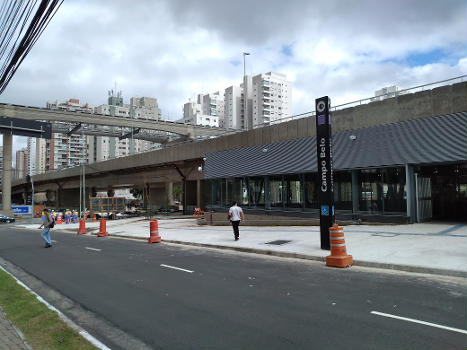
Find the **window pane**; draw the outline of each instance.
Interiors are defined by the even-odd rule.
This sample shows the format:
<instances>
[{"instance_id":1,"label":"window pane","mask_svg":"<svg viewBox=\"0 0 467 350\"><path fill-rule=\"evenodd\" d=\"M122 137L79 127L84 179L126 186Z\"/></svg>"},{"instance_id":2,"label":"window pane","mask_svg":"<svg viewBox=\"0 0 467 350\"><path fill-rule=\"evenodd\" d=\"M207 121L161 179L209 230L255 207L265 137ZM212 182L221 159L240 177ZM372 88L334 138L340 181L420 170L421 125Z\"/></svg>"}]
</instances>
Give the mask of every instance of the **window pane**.
<instances>
[{"instance_id":1,"label":"window pane","mask_svg":"<svg viewBox=\"0 0 467 350\"><path fill-rule=\"evenodd\" d=\"M286 207L293 208L299 208L303 206L302 184L298 175L290 175L284 177L286 182L287 198Z\"/></svg>"},{"instance_id":2,"label":"window pane","mask_svg":"<svg viewBox=\"0 0 467 350\"><path fill-rule=\"evenodd\" d=\"M284 206L283 195L284 191L284 187L282 179L282 177L270 177L269 182L269 191L270 203L271 207L282 207Z\"/></svg>"},{"instance_id":3,"label":"window pane","mask_svg":"<svg viewBox=\"0 0 467 350\"><path fill-rule=\"evenodd\" d=\"M307 208L318 209L319 207L318 198L317 181L317 173L308 173L306 174L305 175L305 208Z\"/></svg>"},{"instance_id":4,"label":"window pane","mask_svg":"<svg viewBox=\"0 0 467 350\"><path fill-rule=\"evenodd\" d=\"M405 168L399 167L394 168L386 168L382 170L383 176L383 182L382 187L384 203L384 212L391 212L406 213L407 208L406 203L406 186L405 181L406 177L405 172Z\"/></svg>"},{"instance_id":5,"label":"window pane","mask_svg":"<svg viewBox=\"0 0 467 350\"><path fill-rule=\"evenodd\" d=\"M359 171L359 186L360 190L359 207L360 211L364 212L373 213L382 213L382 192L381 181L382 174L380 169L366 169Z\"/></svg>"},{"instance_id":6,"label":"window pane","mask_svg":"<svg viewBox=\"0 0 467 350\"><path fill-rule=\"evenodd\" d=\"M334 204L336 209L341 210L347 210L352 211L352 178L351 171L343 171L341 172L334 172L333 176L334 182L333 180L334 186Z\"/></svg>"},{"instance_id":7,"label":"window pane","mask_svg":"<svg viewBox=\"0 0 467 350\"><path fill-rule=\"evenodd\" d=\"M264 207L265 202L264 197L265 199L264 192L265 194L264 183L264 178L262 177L250 177L252 178L248 178L248 194L249 206L252 207Z\"/></svg>"}]
</instances>

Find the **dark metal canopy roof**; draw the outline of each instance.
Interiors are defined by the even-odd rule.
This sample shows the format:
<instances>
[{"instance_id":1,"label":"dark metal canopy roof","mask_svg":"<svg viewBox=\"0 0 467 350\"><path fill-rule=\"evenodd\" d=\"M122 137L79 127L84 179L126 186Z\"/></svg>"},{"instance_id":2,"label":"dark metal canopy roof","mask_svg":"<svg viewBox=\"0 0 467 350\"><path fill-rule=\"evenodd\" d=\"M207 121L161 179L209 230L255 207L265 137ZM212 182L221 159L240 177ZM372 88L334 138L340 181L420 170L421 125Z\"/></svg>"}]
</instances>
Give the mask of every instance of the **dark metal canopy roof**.
<instances>
[{"instance_id":1,"label":"dark metal canopy roof","mask_svg":"<svg viewBox=\"0 0 467 350\"><path fill-rule=\"evenodd\" d=\"M406 164L423 164L467 161L467 112L452 114L426 118L340 132L333 135L333 162L334 170L405 165ZM312 172L317 172L316 155L316 137L310 137L212 153L206 154L205 173L205 178L215 178Z\"/></svg>"}]
</instances>

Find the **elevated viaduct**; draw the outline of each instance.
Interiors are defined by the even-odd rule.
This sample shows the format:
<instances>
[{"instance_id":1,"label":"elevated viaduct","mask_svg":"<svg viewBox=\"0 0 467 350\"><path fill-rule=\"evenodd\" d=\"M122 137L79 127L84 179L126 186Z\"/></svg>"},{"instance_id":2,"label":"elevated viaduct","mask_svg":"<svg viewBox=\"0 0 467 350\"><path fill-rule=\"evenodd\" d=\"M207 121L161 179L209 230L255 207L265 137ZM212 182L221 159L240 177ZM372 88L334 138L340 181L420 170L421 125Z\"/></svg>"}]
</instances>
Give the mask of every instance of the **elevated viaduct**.
<instances>
[{"instance_id":1,"label":"elevated viaduct","mask_svg":"<svg viewBox=\"0 0 467 350\"><path fill-rule=\"evenodd\" d=\"M164 206L172 201L171 195L173 183L182 183L182 198L184 209L189 211L196 206L203 207L208 201L208 188L203 171L203 159L207 153L247 147L315 136L315 117L307 117L278 124L204 140L196 141L189 141L153 151L86 165L86 186L87 196L92 195L94 191L137 187L145 189L146 197L155 207ZM429 90L405 94L395 97L332 112L333 122L333 133L410 120L466 111L466 81L439 87ZM81 168L77 167L37 175L33 177L36 192L47 192L48 205L59 207L78 207ZM31 191L31 185L23 179L13 181L12 185L13 203L22 203ZM314 105L314 99L310 99L310 106ZM309 152L315 152L314 148Z\"/></svg>"}]
</instances>

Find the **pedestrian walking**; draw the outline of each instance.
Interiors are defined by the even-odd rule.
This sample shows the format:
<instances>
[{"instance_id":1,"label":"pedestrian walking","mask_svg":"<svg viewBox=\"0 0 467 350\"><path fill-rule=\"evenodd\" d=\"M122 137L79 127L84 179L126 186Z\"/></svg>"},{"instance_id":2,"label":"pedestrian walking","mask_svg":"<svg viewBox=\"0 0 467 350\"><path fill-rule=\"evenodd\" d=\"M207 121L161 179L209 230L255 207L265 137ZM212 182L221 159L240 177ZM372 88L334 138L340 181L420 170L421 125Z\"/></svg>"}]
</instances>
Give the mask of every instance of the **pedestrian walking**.
<instances>
[{"instance_id":1,"label":"pedestrian walking","mask_svg":"<svg viewBox=\"0 0 467 350\"><path fill-rule=\"evenodd\" d=\"M42 223L39 229L43 228L42 229L41 237L45 240L45 248L48 248L52 246L50 236L50 230L53 226L54 222L51 216L48 211L48 209L44 209L44 214L42 217Z\"/></svg>"},{"instance_id":2,"label":"pedestrian walking","mask_svg":"<svg viewBox=\"0 0 467 350\"><path fill-rule=\"evenodd\" d=\"M239 226L240 222L244 223L244 214L242 208L239 206L237 201L234 201L232 207L230 207L228 216L233 228L234 233L235 241L239 240Z\"/></svg>"}]
</instances>

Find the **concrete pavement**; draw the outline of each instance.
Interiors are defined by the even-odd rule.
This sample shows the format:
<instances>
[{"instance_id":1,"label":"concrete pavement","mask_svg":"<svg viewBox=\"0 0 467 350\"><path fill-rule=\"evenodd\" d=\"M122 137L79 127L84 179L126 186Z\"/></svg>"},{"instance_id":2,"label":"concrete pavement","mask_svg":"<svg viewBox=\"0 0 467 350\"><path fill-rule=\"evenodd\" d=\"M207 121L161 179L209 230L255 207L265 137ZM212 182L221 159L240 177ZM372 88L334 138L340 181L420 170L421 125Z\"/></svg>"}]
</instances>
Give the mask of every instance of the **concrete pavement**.
<instances>
[{"instance_id":1,"label":"concrete pavement","mask_svg":"<svg viewBox=\"0 0 467 350\"><path fill-rule=\"evenodd\" d=\"M22 336L18 329L16 329L8 319L2 309L0 307L0 350L9 350L13 349L18 350L29 350L30 348L23 340Z\"/></svg>"},{"instance_id":2,"label":"concrete pavement","mask_svg":"<svg viewBox=\"0 0 467 350\"><path fill-rule=\"evenodd\" d=\"M466 277L467 273L467 224L423 223L408 225L353 225L343 226L348 253L354 257L354 265L387 268L399 270ZM199 226L194 218L176 218L159 217L159 232L165 242L179 243L205 246L281 256L302 258L323 261L330 251L320 250L320 238L319 227L315 226L262 227L240 226L240 241L234 241L231 226ZM107 230L111 236L117 236L144 239L149 238L149 221L139 218L134 218L107 222ZM53 230L64 230L76 233L79 224L57 225ZM99 228L99 222L93 223L87 221L86 226L89 233L96 234ZM280 246L268 243L279 240L288 241ZM37 225L19 224L24 227L33 228Z\"/></svg>"}]
</instances>

